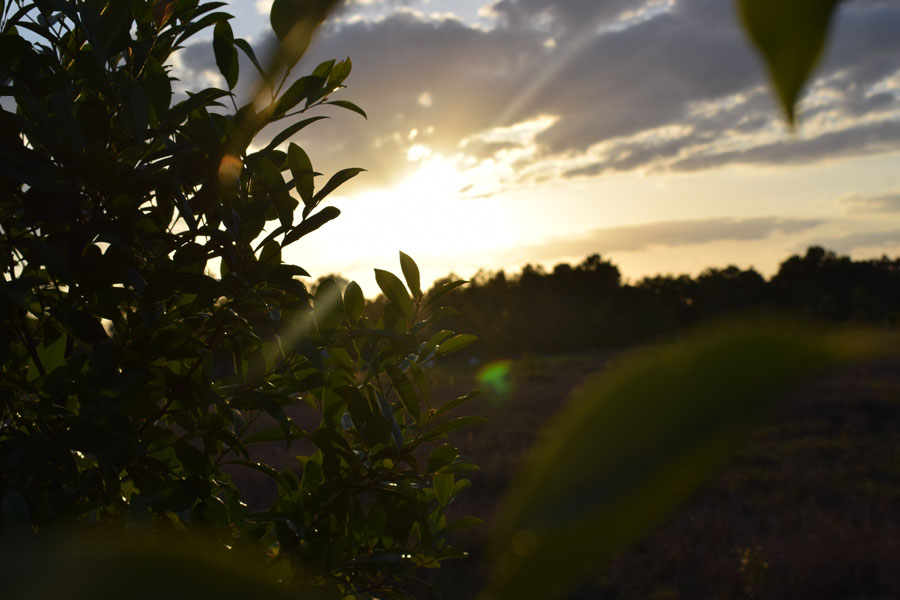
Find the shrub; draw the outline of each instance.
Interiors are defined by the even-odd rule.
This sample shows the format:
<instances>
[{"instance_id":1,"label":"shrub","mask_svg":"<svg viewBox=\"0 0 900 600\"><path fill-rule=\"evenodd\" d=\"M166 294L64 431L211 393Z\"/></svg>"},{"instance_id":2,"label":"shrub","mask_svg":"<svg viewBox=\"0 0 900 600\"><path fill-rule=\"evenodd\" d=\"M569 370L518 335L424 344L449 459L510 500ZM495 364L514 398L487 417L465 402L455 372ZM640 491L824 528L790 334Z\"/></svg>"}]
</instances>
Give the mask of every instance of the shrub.
<instances>
[{"instance_id":1,"label":"shrub","mask_svg":"<svg viewBox=\"0 0 900 600\"><path fill-rule=\"evenodd\" d=\"M388 300L378 321L362 316L365 301L358 285L323 281L312 297L299 279L306 271L283 260L283 249L338 216L339 209L325 204L330 193L363 169L342 169L321 185L306 152L289 138L323 116L306 117L309 110L329 104L366 114L350 101L332 99L351 70L350 59L326 62L289 84L291 71L331 2L274 3L273 18L282 46L264 67L247 41L235 38L220 4L185 0L39 0L0 3L0 78L3 109L0 113L0 326L9 340L0 346L0 489L3 531L41 532L64 523L149 519L155 529L213 527L222 545L263 548L280 566L285 581L299 564L311 566L316 580L358 595L386 593L415 566L431 566L461 553L447 545L444 509L467 483L455 475L473 467L452 445L437 445L447 432L477 419L448 417L465 399L440 407L430 407L425 371L430 361L465 345L472 338L444 331L427 339L425 331L443 315L437 302L455 283L423 296L415 263L401 253L404 280L380 270L377 279ZM171 54L211 26L216 62L228 87L172 94ZM277 481L278 497L265 512L251 513L224 468L252 468ZM312 444L300 471L279 470L254 460L253 444L302 440ZM238 106L239 51L263 74L259 95ZM304 404L314 425L302 429L285 410ZM267 143L252 145L268 125L279 129ZM267 418L275 428L262 430L254 424Z\"/></svg>"}]
</instances>

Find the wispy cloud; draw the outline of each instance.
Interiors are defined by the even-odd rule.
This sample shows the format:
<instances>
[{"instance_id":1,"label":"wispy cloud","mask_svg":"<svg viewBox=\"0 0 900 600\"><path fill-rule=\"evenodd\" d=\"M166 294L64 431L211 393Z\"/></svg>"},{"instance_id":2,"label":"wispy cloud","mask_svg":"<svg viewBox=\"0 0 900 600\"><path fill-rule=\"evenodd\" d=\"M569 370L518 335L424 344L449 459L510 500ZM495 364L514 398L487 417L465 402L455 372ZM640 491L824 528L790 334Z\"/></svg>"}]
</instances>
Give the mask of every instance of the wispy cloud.
<instances>
[{"instance_id":1,"label":"wispy cloud","mask_svg":"<svg viewBox=\"0 0 900 600\"><path fill-rule=\"evenodd\" d=\"M510 252L509 259L517 261L530 260L550 260L583 256L595 253L608 254L614 252L646 250L655 247L671 247L703 244L720 241L739 241L764 240L776 234L795 234L809 231L824 224L825 220L780 218L776 217L759 217L746 219L722 218L666 221L635 225L595 229L583 235L551 238L537 244L516 249Z\"/></svg>"},{"instance_id":2,"label":"wispy cloud","mask_svg":"<svg viewBox=\"0 0 900 600\"><path fill-rule=\"evenodd\" d=\"M849 216L864 215L873 215L895 213L900 213L900 190L888 193L868 196L858 195L850 195L842 197L837 200L837 204L844 210L845 214Z\"/></svg>"},{"instance_id":3,"label":"wispy cloud","mask_svg":"<svg viewBox=\"0 0 900 600\"><path fill-rule=\"evenodd\" d=\"M859 0L843 2L834 26L832 44L802 105L800 134L789 137L765 81L763 68L740 32L732 3L721 0L555 0L499 0L484 4L495 25L491 27L465 22L451 15L427 12L428 3L357 2L321 33L306 63L307 68L324 59L351 56L355 65L344 96L360 103L370 115L369 122L346 117L305 131L302 142L315 149L317 165L328 171L353 164L370 168L369 186L386 186L409 173L410 130L420 132L414 142L445 158L458 155L460 164L508 165L502 189L546 181L633 171L693 171L735 164L788 165L896 150L900 145L900 35L900 4ZM527 154L510 163L510 141L488 140L488 133L533 122L548 115L555 121L536 135ZM196 50L185 49L183 74L201 76L216 71L208 43ZM352 19L355 10L367 14L378 7L378 18ZM266 0L256 4L267 11Z\"/></svg>"}]
</instances>

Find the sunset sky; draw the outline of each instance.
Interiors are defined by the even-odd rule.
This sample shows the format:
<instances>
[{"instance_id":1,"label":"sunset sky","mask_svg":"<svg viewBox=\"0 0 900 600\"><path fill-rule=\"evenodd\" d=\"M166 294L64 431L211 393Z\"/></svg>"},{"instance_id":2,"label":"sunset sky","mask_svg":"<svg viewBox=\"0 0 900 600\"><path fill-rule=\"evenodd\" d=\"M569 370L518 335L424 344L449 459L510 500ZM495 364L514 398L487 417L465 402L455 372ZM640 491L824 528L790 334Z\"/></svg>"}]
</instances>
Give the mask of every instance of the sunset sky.
<instances>
[{"instance_id":1,"label":"sunset sky","mask_svg":"<svg viewBox=\"0 0 900 600\"><path fill-rule=\"evenodd\" d=\"M322 59L351 57L355 69L336 97L354 101L368 111L368 120L334 107L322 112L335 118L315 124L296 139L326 176L345 166L369 169L330 198L343 212L340 218L294 245L288 257L316 276L337 272L359 281L369 295L376 294L372 267L399 271L397 249L415 257L427 282L451 272L468 278L480 268L516 270L526 263L576 262L596 251L618 264L627 280L658 273L696 273L708 266L752 266L769 276L787 255L815 243L860 258L900 252L900 2L855 0L844 3L833 26L832 43L801 106L799 131L789 132L765 82L763 67L741 36L732 2L721 0L356 0L325 26L295 73L304 76ZM261 51L270 45L267 1L231 0L235 31ZM189 90L218 82L209 41L182 50L175 71ZM248 83L253 67L241 64Z\"/></svg>"}]
</instances>

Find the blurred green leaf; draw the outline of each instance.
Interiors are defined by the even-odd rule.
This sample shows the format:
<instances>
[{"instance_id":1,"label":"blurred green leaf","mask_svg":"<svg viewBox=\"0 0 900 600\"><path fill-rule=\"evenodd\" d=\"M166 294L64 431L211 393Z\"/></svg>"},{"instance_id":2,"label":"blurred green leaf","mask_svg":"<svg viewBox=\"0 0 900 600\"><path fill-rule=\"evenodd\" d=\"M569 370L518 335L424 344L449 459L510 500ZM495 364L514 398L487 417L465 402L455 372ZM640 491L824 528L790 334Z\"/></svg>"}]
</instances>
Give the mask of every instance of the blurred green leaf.
<instances>
[{"instance_id":1,"label":"blurred green leaf","mask_svg":"<svg viewBox=\"0 0 900 600\"><path fill-rule=\"evenodd\" d=\"M135 528L129 536L100 531L80 531L50 536L40 544L5 549L0 564L0 591L5 599L14 600L29 598L66 598L72 600L119 600L124 594L136 600L153 600L164 597L174 600L192 600L209 597L227 600L308 598L313 599L335 598L335 591L327 585L316 589L301 583L293 589L277 581L274 570L257 556L236 550L225 550L222 544L196 536L173 533L153 539L144 529Z\"/></svg>"},{"instance_id":2,"label":"blurred green leaf","mask_svg":"<svg viewBox=\"0 0 900 600\"><path fill-rule=\"evenodd\" d=\"M795 107L803 88L809 79L822 54L831 21L839 0L737 0L744 26L751 40L763 56L782 107L791 126L795 121Z\"/></svg>"},{"instance_id":3,"label":"blurred green leaf","mask_svg":"<svg viewBox=\"0 0 900 600\"><path fill-rule=\"evenodd\" d=\"M736 450L759 417L775 402L783 386L834 365L884 353L897 353L897 337L868 333L825 334L776 321L702 328L689 340L634 352L588 383L573 397L565 413L531 450L498 512L492 538L493 576L485 598L554 597L586 570L599 567L664 521Z\"/></svg>"}]
</instances>

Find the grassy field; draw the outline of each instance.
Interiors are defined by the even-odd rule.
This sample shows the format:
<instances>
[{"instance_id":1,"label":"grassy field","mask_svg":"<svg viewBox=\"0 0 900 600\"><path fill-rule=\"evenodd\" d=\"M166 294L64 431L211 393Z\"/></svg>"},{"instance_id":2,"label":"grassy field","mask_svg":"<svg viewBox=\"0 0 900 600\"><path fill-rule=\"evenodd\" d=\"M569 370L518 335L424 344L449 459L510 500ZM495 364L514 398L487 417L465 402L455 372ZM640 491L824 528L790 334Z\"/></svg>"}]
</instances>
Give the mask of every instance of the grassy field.
<instances>
[{"instance_id":1,"label":"grassy field","mask_svg":"<svg viewBox=\"0 0 900 600\"><path fill-rule=\"evenodd\" d=\"M671 521L636 548L618 557L607 569L599 569L571 594L571 598L741 599L764 598L900 598L900 363L879 362L831 374L785 393L779 410L761 426L742 453ZM508 397L486 399L469 410L489 416L492 424L461 434L454 442L483 469L471 477L473 483L456 508L459 514L475 514L490 523L492 512L522 455L567 396L588 375L604 367L606 355L531 357L511 362ZM482 585L485 565L481 550L484 532L475 532L459 542L471 552L470 557L435 572L430 579L446 598L471 598ZM476 385L477 367L461 366L436 372L435 387L449 396Z\"/></svg>"},{"instance_id":2,"label":"grassy field","mask_svg":"<svg viewBox=\"0 0 900 600\"><path fill-rule=\"evenodd\" d=\"M761 426L742 453L666 525L605 568L599 568L571 592L571 599L835 599L840 598L877 599L900 598L900 362L877 362L831 374L784 393L780 409ZM451 508L451 516L475 515L485 520L488 526L458 533L454 544L469 550L469 558L444 563L444 567L424 575L447 600L473 598L484 584L486 561L481 549L494 511L523 456L572 391L590 375L602 370L611 356L597 353L565 356L530 356L500 363L507 376L494 380L504 392L489 394L466 405L466 414L484 414L492 422L457 432L452 441L482 469L469 475L472 485ZM457 363L434 367L432 386L436 404L485 384L478 376L492 365ZM247 479L246 469L236 472L262 507L274 492L274 484L263 478ZM287 454L280 444L265 460L283 467L297 467L291 456L305 449L295 445Z\"/></svg>"}]
</instances>

